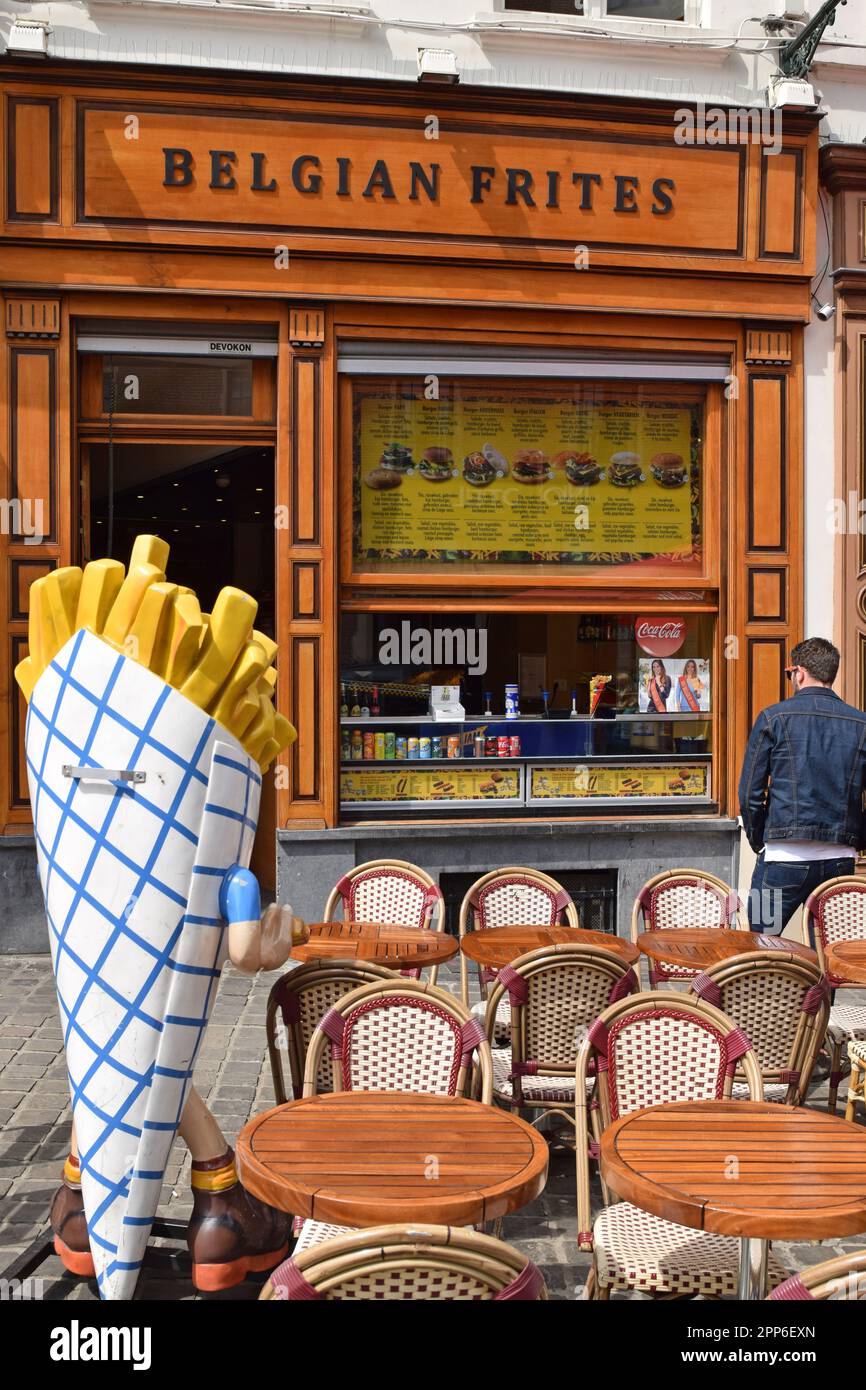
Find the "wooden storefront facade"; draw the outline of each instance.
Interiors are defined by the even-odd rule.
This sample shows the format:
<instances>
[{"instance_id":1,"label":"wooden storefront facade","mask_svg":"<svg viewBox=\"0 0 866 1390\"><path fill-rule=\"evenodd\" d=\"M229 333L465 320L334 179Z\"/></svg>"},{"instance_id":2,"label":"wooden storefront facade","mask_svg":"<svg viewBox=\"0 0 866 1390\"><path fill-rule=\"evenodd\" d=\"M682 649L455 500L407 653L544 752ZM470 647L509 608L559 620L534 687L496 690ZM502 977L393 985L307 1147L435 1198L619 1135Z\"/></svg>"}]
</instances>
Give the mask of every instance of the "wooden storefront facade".
<instances>
[{"instance_id":1,"label":"wooden storefront facade","mask_svg":"<svg viewBox=\"0 0 866 1390\"><path fill-rule=\"evenodd\" d=\"M299 733L275 785L272 814L282 846L281 886L308 913L324 879L372 843L419 833L429 818L395 814L358 836L340 806L340 614L522 612L707 616L713 634L712 798L694 813L655 807L650 865L665 827L675 841L665 862L699 862L713 833L721 837L712 864L735 871L736 780L753 714L783 694L787 649L803 632L803 340L814 270L818 150L815 118L785 110L783 150L773 155L756 143L678 144L671 104L388 84L325 82L7 61L1 68L5 203L0 288L5 302L0 350L0 448L9 521L3 529L0 793L8 851L25 856L31 817L21 747L23 711L10 672L26 651L28 587L40 574L99 552L87 512L85 451L104 447L109 426L80 348L83 336L184 334L239 344L257 337L273 345L247 416L212 419L126 410L110 422L112 442L272 449L277 526L261 518L261 545L275 544L275 634L279 647L278 704ZM339 362L370 343L401 353L484 354L495 361L611 362L611 378L667 362L668 375L705 363L700 549L689 563L620 564L364 567L352 552L351 381ZM436 854L485 869L493 825L458 813L435 821ZM616 807L594 818L562 816L548 868L590 861L593 824L622 829ZM19 520L36 500L42 503L38 534Z\"/></svg>"}]
</instances>

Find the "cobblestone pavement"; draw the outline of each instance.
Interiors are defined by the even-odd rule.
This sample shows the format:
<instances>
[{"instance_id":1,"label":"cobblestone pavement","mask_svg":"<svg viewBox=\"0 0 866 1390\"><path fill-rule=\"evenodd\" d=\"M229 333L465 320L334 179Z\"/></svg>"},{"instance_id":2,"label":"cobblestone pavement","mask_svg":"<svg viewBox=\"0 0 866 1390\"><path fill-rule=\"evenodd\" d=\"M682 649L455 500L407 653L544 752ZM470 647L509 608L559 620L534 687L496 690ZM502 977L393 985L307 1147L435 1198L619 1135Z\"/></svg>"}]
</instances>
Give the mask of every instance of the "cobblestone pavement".
<instances>
[{"instance_id":1,"label":"cobblestone pavement","mask_svg":"<svg viewBox=\"0 0 866 1390\"><path fill-rule=\"evenodd\" d=\"M0 1268L6 1266L43 1228L68 1148L70 1111L64 1058L50 962L43 957L0 957ZM231 1144L250 1116L275 1103L264 1043L265 1004L274 975L247 977L226 967L195 1075L197 1088L209 1102ZM574 1159L561 1149L552 1153L549 1181L540 1199L505 1220L503 1235L541 1265L553 1299L574 1299L581 1294L591 1258L577 1249ZM183 1219L190 1213L189 1160L180 1140L171 1151L159 1214ZM849 1249L863 1249L866 1237L815 1244L775 1244L780 1260L793 1271ZM143 1272L137 1297L148 1299L196 1297L180 1261L175 1271ZM92 1299L98 1296L94 1284L65 1277L59 1261L53 1256L39 1271L46 1299ZM822 1109L826 1102L826 1063L822 1057L809 1102ZM453 961L440 974L440 984L457 993L460 977ZM258 1285L250 1281L220 1298L255 1299ZM866 1002L866 992L851 993L850 1002Z\"/></svg>"}]
</instances>

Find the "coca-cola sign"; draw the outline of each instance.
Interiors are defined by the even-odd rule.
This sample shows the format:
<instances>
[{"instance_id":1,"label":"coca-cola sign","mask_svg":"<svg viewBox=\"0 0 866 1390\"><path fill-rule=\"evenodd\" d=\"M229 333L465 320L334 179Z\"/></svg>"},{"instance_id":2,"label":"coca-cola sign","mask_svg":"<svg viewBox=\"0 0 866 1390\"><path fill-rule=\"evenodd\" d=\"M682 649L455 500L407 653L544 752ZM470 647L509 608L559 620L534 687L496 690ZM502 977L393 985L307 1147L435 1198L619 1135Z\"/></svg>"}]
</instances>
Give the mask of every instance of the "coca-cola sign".
<instances>
[{"instance_id":1,"label":"coca-cola sign","mask_svg":"<svg viewBox=\"0 0 866 1390\"><path fill-rule=\"evenodd\" d=\"M635 620L635 636L641 650L652 656L664 657L672 655L680 649L685 637L685 620L680 618L654 617L643 616Z\"/></svg>"}]
</instances>

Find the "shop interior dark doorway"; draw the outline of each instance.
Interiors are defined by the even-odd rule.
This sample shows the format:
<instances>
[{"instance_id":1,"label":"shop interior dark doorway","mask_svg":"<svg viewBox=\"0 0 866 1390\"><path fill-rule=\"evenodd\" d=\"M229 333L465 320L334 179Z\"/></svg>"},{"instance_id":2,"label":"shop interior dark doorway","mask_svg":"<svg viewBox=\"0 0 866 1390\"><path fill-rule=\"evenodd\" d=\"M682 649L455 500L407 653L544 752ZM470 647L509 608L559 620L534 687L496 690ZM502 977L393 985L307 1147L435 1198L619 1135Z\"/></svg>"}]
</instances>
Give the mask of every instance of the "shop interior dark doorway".
<instances>
[{"instance_id":1,"label":"shop interior dark doorway","mask_svg":"<svg viewBox=\"0 0 866 1390\"><path fill-rule=\"evenodd\" d=\"M220 588L232 584L252 594L260 604L256 627L275 638L274 449L260 445L123 443L108 443L85 445L82 466L83 493L81 549L83 561L108 555L127 564L134 537L143 533L158 534L171 545L170 580L194 588L204 611L209 611Z\"/></svg>"}]
</instances>

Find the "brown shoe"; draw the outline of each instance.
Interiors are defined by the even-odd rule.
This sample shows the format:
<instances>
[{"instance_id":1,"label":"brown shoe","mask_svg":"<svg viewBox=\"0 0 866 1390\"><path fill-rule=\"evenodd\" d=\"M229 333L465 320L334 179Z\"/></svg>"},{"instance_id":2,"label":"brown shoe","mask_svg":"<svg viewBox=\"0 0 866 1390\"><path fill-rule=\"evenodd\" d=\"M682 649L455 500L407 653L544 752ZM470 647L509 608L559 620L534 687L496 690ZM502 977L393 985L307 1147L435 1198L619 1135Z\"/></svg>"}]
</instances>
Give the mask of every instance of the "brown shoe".
<instances>
[{"instance_id":1,"label":"brown shoe","mask_svg":"<svg viewBox=\"0 0 866 1390\"><path fill-rule=\"evenodd\" d=\"M193 1264L193 1284L199 1291L214 1292L234 1287L250 1273L268 1272L283 1260L288 1252L289 1217L262 1203L243 1189L238 1180L232 1149L219 1159L192 1163L193 1213L188 1224L187 1241Z\"/></svg>"},{"instance_id":2,"label":"brown shoe","mask_svg":"<svg viewBox=\"0 0 866 1390\"><path fill-rule=\"evenodd\" d=\"M50 1211L50 1222L54 1235L54 1248L67 1271L80 1277L90 1278L95 1277L95 1267L90 1249L80 1179L80 1169L77 1157L70 1153L64 1166L62 1183L55 1194Z\"/></svg>"}]
</instances>

